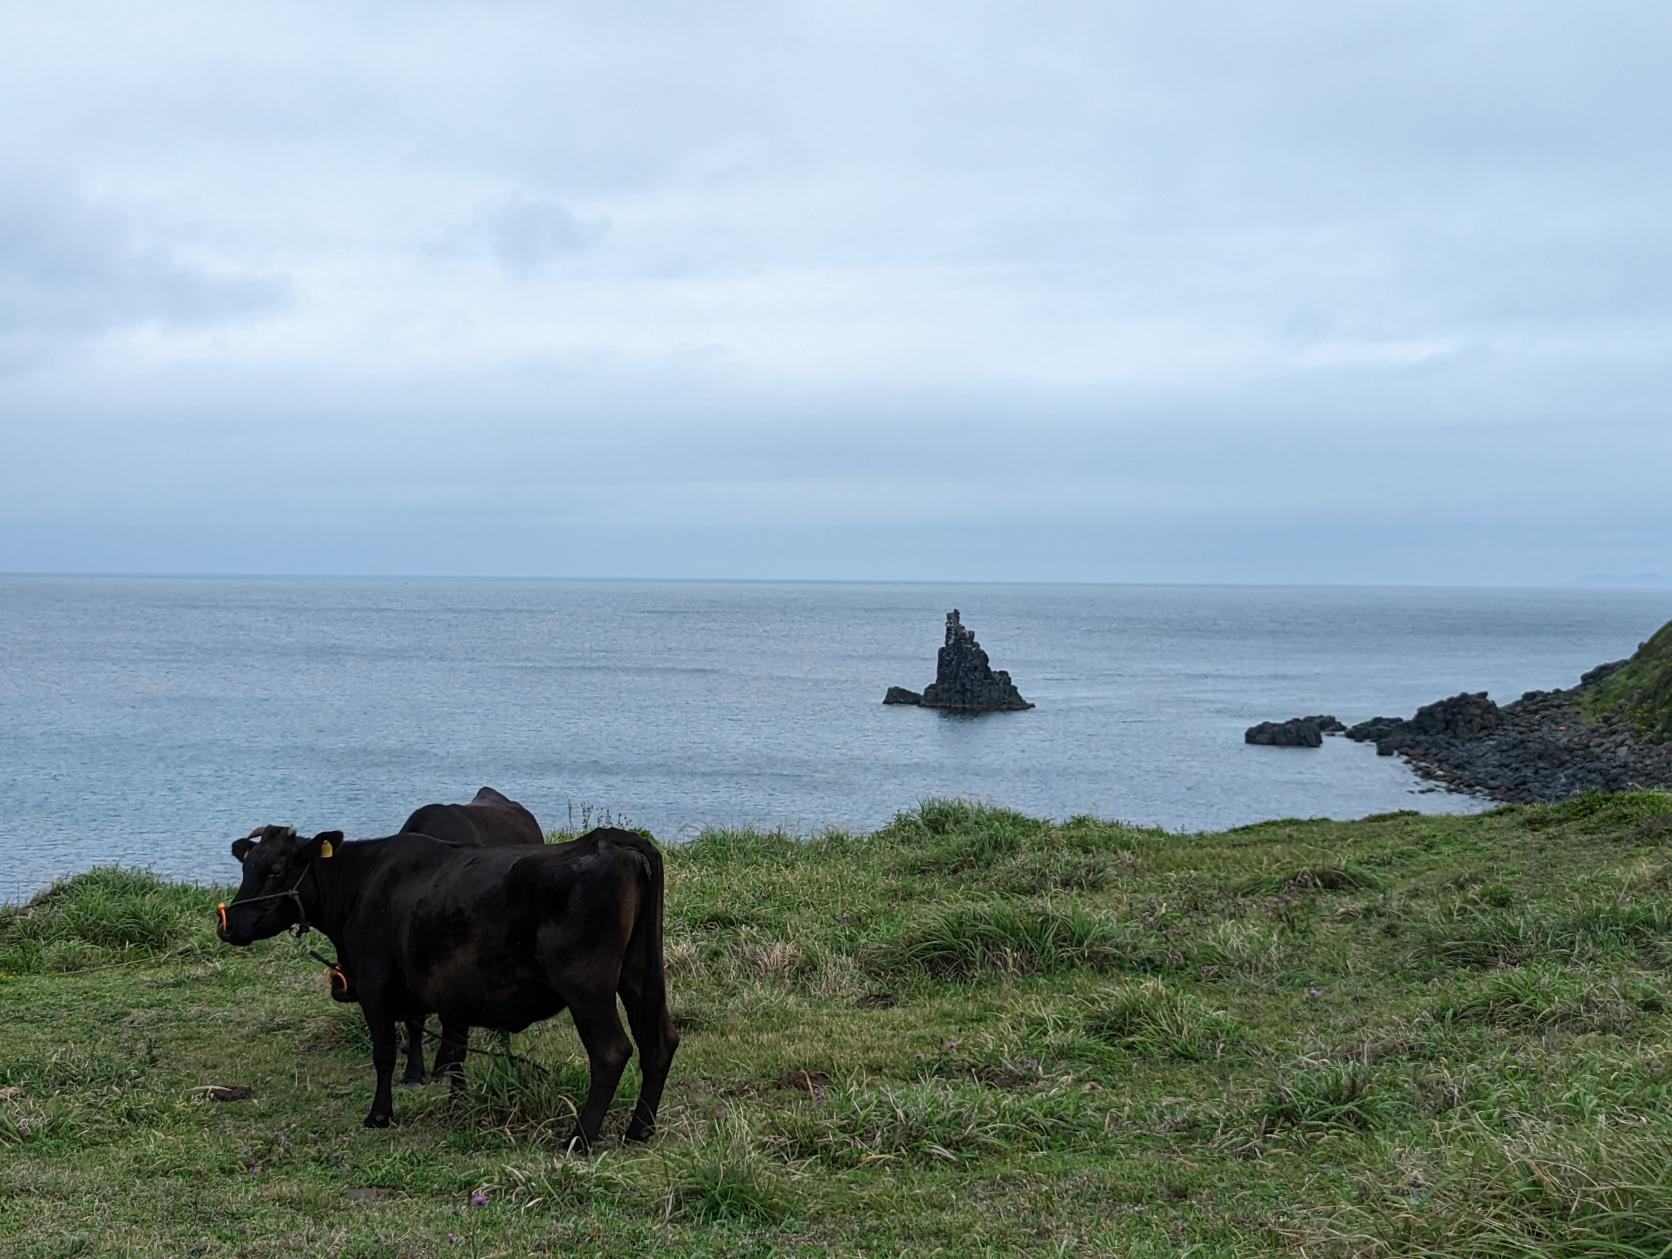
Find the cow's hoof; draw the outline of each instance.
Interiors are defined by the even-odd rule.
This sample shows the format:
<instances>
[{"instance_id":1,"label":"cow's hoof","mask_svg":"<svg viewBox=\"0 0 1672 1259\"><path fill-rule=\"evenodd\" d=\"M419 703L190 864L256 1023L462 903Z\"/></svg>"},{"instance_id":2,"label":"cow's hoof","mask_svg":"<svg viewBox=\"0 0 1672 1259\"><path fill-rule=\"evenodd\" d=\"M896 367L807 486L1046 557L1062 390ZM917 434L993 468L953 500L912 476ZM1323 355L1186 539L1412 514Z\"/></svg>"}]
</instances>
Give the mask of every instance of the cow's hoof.
<instances>
[{"instance_id":1,"label":"cow's hoof","mask_svg":"<svg viewBox=\"0 0 1672 1259\"><path fill-rule=\"evenodd\" d=\"M390 1126L392 1119L392 1115L388 1113L381 1114L373 1113L367 1116L363 1123L365 1128L384 1128Z\"/></svg>"},{"instance_id":2,"label":"cow's hoof","mask_svg":"<svg viewBox=\"0 0 1672 1259\"><path fill-rule=\"evenodd\" d=\"M649 1141L654 1135L654 1127L650 1125L643 1125L636 1122L630 1124L623 1134L623 1140L636 1143Z\"/></svg>"},{"instance_id":3,"label":"cow's hoof","mask_svg":"<svg viewBox=\"0 0 1672 1259\"><path fill-rule=\"evenodd\" d=\"M416 1072L408 1072L403 1075L401 1082L404 1085L424 1085L427 1081L427 1076L421 1070Z\"/></svg>"},{"instance_id":4,"label":"cow's hoof","mask_svg":"<svg viewBox=\"0 0 1672 1259\"><path fill-rule=\"evenodd\" d=\"M577 1129L570 1134L565 1143L565 1152L573 1155L586 1156L590 1154L590 1146L581 1130Z\"/></svg>"}]
</instances>

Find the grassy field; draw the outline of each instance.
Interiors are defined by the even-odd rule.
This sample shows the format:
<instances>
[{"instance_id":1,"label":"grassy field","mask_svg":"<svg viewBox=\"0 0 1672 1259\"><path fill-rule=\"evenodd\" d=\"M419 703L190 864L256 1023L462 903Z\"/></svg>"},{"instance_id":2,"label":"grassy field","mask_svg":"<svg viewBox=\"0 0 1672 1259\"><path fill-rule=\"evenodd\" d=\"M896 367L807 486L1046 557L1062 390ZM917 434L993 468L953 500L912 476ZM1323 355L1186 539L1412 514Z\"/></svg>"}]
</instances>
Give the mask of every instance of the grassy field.
<instances>
[{"instance_id":1,"label":"grassy field","mask_svg":"<svg viewBox=\"0 0 1672 1259\"><path fill-rule=\"evenodd\" d=\"M1672 623L1668 623L1642 645L1622 667L1583 695L1581 709L1591 721L1623 705L1632 723L1643 737L1654 742L1672 742Z\"/></svg>"},{"instance_id":2,"label":"grassy field","mask_svg":"<svg viewBox=\"0 0 1672 1259\"><path fill-rule=\"evenodd\" d=\"M716 830L668 853L668 949L673 1008L684 1037L654 1144L621 1147L632 1071L593 1158L558 1153L585 1071L567 1016L514 1040L543 1070L476 1055L461 1097L436 1084L398 1092L396 1128L362 1131L373 1078L359 1010L330 1003L322 970L285 937L239 952L212 939L211 893L112 870L80 876L0 918L0 1255L478 1256L559 1253L940 1254L1672 1256L1672 794L1636 793L1454 818L1396 814L1350 823L1282 821L1217 834L1172 835L1083 818L1057 824L960 803L931 802L874 835L809 839ZM245 1100L213 1101L212 1085L248 1085ZM217 843L204 860L233 866Z\"/></svg>"}]
</instances>

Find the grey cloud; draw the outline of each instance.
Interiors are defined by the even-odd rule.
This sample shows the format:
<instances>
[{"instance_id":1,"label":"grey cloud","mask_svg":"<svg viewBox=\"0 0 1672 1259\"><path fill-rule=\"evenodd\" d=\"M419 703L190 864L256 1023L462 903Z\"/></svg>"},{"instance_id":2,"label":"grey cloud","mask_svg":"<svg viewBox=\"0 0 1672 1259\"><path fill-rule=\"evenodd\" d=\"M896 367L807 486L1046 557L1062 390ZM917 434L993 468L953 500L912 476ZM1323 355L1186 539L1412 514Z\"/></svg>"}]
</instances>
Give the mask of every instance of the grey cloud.
<instances>
[{"instance_id":1,"label":"grey cloud","mask_svg":"<svg viewBox=\"0 0 1672 1259\"><path fill-rule=\"evenodd\" d=\"M289 20L280 6L187 3L153 14L107 5L109 38L92 47L49 5L18 11L0 55L0 114L32 122L0 133L0 164L63 169L98 201L6 187L0 248L0 360L83 347L0 387L9 458L0 462L0 566L250 567L697 575L960 576L1302 580L1561 580L1584 571L1665 570L1672 344L1672 161L1667 161L1672 8L1642 4L1422 0L1064 3L1025 13L1013 5L622 7L364 3ZM249 485L269 485L290 510L251 519L236 508ZM285 275L309 300L288 319L257 321L285 303Z\"/></svg>"},{"instance_id":2,"label":"grey cloud","mask_svg":"<svg viewBox=\"0 0 1672 1259\"><path fill-rule=\"evenodd\" d=\"M492 258L506 277L521 280L538 275L563 256L576 254L591 247L603 237L609 225L601 219L582 219L554 200L519 192L484 203L445 232L433 248L440 257L477 254Z\"/></svg>"},{"instance_id":3,"label":"grey cloud","mask_svg":"<svg viewBox=\"0 0 1672 1259\"><path fill-rule=\"evenodd\" d=\"M289 309L295 297L285 277L240 268L217 269L192 261L165 245L146 241L129 216L113 205L90 200L51 184L18 182L9 187L0 203L0 363L9 357L15 364L52 353L59 345L145 324L191 329L271 315Z\"/></svg>"},{"instance_id":4,"label":"grey cloud","mask_svg":"<svg viewBox=\"0 0 1672 1259\"><path fill-rule=\"evenodd\" d=\"M219 572L253 568L421 571L426 562L465 572L730 576L972 576L1099 580L1562 581L1609 554L1651 570L1666 536L1659 481L1672 460L1672 432L1652 414L1598 416L1587 407L1585 376L1482 358L1443 372L1390 368L1372 387L1350 370L1180 398L1104 389L1067 404L1041 390L905 390L884 401L866 388L768 393L667 365L655 376L626 361L526 364L516 381L422 371L398 381L342 374L291 385L279 371L243 377L244 406L228 415L219 381L190 372L131 383L127 411L171 416L163 443L154 424L118 430L39 387L26 405L43 423L12 450L11 474L0 473L0 569L17 565L46 519L70 528L86 518L85 486L100 486L101 510L128 523L103 542L80 541L99 567L118 567L143 537L154 539L145 568L166 568L169 545ZM1524 371L1517 417L1498 430L1468 422L1482 402L1500 398ZM1665 396L1672 374L1664 368L1621 381L1647 398ZM269 508L245 511L253 488Z\"/></svg>"},{"instance_id":5,"label":"grey cloud","mask_svg":"<svg viewBox=\"0 0 1672 1259\"><path fill-rule=\"evenodd\" d=\"M488 212L486 222L496 256L502 268L509 274L523 276L539 270L555 255L578 251L597 239L603 232L602 224L584 223L555 202L539 198L515 197Z\"/></svg>"}]
</instances>

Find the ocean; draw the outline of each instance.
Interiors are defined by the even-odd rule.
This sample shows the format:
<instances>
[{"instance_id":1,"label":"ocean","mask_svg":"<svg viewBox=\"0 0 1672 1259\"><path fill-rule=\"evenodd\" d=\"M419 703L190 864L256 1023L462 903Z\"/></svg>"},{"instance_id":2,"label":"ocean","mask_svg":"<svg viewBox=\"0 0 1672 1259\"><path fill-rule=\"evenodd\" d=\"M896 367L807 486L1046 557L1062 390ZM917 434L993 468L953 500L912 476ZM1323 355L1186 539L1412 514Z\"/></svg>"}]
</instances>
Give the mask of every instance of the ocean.
<instances>
[{"instance_id":1,"label":"ocean","mask_svg":"<svg viewBox=\"0 0 1672 1259\"><path fill-rule=\"evenodd\" d=\"M526 803L546 827L626 821L674 843L710 826L871 830L928 796L961 795L1059 819L1086 813L1192 832L1287 816L1351 818L1391 810L1462 811L1482 802L1432 790L1397 760L1335 738L1318 751L1246 747L1241 731L1257 721L1325 711L1349 721L1395 714L1467 688L1507 701L1527 690L1571 685L1587 667L1625 655L1672 615L1672 591L620 582L501 580L18 577L0 577L0 896L19 900L63 874L115 862L200 881L235 877L228 841L263 822L387 835L420 803L465 799L487 783ZM891 683L919 689L932 680L946 612L953 606L1036 709L968 718L879 702Z\"/></svg>"}]
</instances>

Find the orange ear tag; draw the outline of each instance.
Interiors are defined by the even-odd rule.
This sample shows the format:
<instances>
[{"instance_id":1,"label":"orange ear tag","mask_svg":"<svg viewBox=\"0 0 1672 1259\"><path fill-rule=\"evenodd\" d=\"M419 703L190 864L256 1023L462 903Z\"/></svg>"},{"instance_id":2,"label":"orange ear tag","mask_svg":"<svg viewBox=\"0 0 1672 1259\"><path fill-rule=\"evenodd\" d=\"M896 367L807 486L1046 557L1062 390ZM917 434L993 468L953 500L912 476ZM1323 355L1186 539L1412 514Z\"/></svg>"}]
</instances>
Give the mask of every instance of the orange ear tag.
<instances>
[{"instance_id":1,"label":"orange ear tag","mask_svg":"<svg viewBox=\"0 0 1672 1259\"><path fill-rule=\"evenodd\" d=\"M224 934L228 929L226 907L225 903L218 903L216 909L220 929Z\"/></svg>"}]
</instances>

